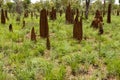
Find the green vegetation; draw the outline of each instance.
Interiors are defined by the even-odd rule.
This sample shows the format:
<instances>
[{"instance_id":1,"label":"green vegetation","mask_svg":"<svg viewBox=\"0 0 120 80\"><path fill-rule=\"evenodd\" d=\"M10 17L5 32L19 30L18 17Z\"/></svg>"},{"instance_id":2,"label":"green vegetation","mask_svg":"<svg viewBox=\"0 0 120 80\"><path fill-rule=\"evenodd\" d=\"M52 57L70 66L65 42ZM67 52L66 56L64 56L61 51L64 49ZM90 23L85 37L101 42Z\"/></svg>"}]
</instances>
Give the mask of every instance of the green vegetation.
<instances>
[{"instance_id":1,"label":"green vegetation","mask_svg":"<svg viewBox=\"0 0 120 80\"><path fill-rule=\"evenodd\" d=\"M16 3L10 2L5 3L7 4L2 4L3 0L1 4L0 2L0 8L6 9L8 10L8 14L9 20L6 20L6 24L1 24L0 22L0 80L120 80L120 30L120 18L119 14L118 17L116 12L117 8L119 11L119 6L117 5L112 4L112 9L111 22L109 25L107 22L107 13L103 18L103 24L104 22L103 28L104 32L102 35L98 35L98 30L91 27L90 26L95 15L94 15L97 8L101 8L100 10L102 10L101 6L103 5L98 1L89 7L89 14L88 19L85 19L84 13L83 16L83 38L81 42L73 38L73 24L68 24L66 23L65 14L65 9L64 9L68 3L68 2L73 3L71 7L75 10L75 9L79 8L80 14L81 16L82 11L85 10L85 4L83 5L79 5L80 1L73 2L75 1L73 0L61 0L50 2L49 1L36 3L35 4L31 4L30 0L24 0L23 2L18 0L13 0L17 2ZM49 14L48 17L49 32L50 46L51 46L50 50L47 50L46 45L46 37L45 39L40 37L39 28L39 16L40 18L39 12L43 7L48 9L49 12L53 6L57 9L57 18L55 21L49 19ZM31 41L31 30L33 26L36 34L36 41ZM25 18L24 19L24 14L23 12L28 10L30 15ZM12 24L13 32L9 30L9 25ZM64 11L63 12L62 17L58 12L60 10ZM107 10L108 2L105 8L105 13ZM31 17L30 12L34 13L33 17ZM23 21L25 21L25 27L23 27ZM16 21L16 18L20 18L20 20ZM14 9L16 8L19 9L19 10Z\"/></svg>"},{"instance_id":2,"label":"green vegetation","mask_svg":"<svg viewBox=\"0 0 120 80\"><path fill-rule=\"evenodd\" d=\"M119 31L120 27L119 20L120 18L116 16L112 15L112 23L110 24L104 23L104 34L99 39L98 31L94 30L95 29L90 28L91 21L93 16L89 16L91 17L86 21L86 20L83 21L83 25L84 39L86 36L86 40L84 40L80 43L72 38L72 33L73 25L71 25L65 24L64 14L62 17L58 17L56 21L50 21L49 19L50 37L51 45L52 49L49 51L46 50L45 41L47 40L37 37L37 42L35 43L31 41L30 42L30 37L29 33L30 33L32 27L34 26L36 31L36 34L39 35L39 29L38 25L39 19L32 18L34 19L28 18L25 19L27 23L24 29L22 29L22 22L18 25L15 21L15 17L13 18L4 25L0 24L1 27L0 32L0 71L1 77L0 75L0 80L8 80L6 79L13 80L41 80L39 79L48 80L65 80L71 77L72 78L83 79L87 79L89 78L90 80L97 79L103 79L108 77L109 76L111 78L120 79L120 52L119 54L120 48L120 40L119 42L120 37L120 33ZM11 22L13 25L13 32L9 32L8 26ZM99 40L101 40L101 52L99 55ZM69 73L69 69L67 72L67 67L70 67L71 72L67 76L67 73ZM75 77L73 76L71 75L75 75ZM104 22L106 19L105 17Z\"/></svg>"}]
</instances>

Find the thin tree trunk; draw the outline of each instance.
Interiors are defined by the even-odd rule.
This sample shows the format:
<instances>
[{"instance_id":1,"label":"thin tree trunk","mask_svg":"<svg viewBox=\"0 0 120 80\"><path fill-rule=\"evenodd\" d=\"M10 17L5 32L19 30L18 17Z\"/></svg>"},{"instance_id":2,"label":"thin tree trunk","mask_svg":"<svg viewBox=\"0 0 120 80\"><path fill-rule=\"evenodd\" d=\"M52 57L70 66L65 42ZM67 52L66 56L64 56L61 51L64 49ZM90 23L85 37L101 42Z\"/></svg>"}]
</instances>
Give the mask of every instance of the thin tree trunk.
<instances>
[{"instance_id":1,"label":"thin tree trunk","mask_svg":"<svg viewBox=\"0 0 120 80\"><path fill-rule=\"evenodd\" d=\"M106 1L104 0L104 4L103 11L103 16L104 18L106 11L105 13Z\"/></svg>"},{"instance_id":2,"label":"thin tree trunk","mask_svg":"<svg viewBox=\"0 0 120 80\"><path fill-rule=\"evenodd\" d=\"M85 18L88 19L88 6L86 6Z\"/></svg>"},{"instance_id":3,"label":"thin tree trunk","mask_svg":"<svg viewBox=\"0 0 120 80\"><path fill-rule=\"evenodd\" d=\"M86 0L86 9L85 14L85 18L88 19L89 8L90 0Z\"/></svg>"}]
</instances>

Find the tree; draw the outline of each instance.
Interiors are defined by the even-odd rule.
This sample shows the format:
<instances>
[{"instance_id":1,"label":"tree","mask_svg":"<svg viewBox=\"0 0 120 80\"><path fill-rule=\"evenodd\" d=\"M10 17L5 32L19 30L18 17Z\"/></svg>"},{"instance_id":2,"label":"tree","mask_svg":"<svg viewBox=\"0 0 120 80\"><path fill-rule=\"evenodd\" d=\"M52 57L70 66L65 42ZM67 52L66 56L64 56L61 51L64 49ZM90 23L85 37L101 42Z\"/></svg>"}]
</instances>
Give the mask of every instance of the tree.
<instances>
[{"instance_id":1,"label":"tree","mask_svg":"<svg viewBox=\"0 0 120 80\"><path fill-rule=\"evenodd\" d=\"M88 19L88 15L89 11L90 0L86 0L86 9L85 14L85 18Z\"/></svg>"},{"instance_id":2,"label":"tree","mask_svg":"<svg viewBox=\"0 0 120 80\"><path fill-rule=\"evenodd\" d=\"M55 9L56 7L56 10L60 11L59 10L61 6L61 2L63 1L59 0L51 0L51 1L54 5ZM53 6L52 5L52 7L53 7Z\"/></svg>"},{"instance_id":3,"label":"tree","mask_svg":"<svg viewBox=\"0 0 120 80\"><path fill-rule=\"evenodd\" d=\"M0 0L0 8L2 5L4 0Z\"/></svg>"},{"instance_id":4,"label":"tree","mask_svg":"<svg viewBox=\"0 0 120 80\"><path fill-rule=\"evenodd\" d=\"M31 5L31 0L24 0L23 3L24 9L27 9L29 5L30 3Z\"/></svg>"},{"instance_id":5,"label":"tree","mask_svg":"<svg viewBox=\"0 0 120 80\"><path fill-rule=\"evenodd\" d=\"M11 0L4 0L4 4L5 3L11 2Z\"/></svg>"},{"instance_id":6,"label":"tree","mask_svg":"<svg viewBox=\"0 0 120 80\"><path fill-rule=\"evenodd\" d=\"M105 16L105 10L106 4L106 0L104 0L103 12L103 16Z\"/></svg>"},{"instance_id":7,"label":"tree","mask_svg":"<svg viewBox=\"0 0 120 80\"><path fill-rule=\"evenodd\" d=\"M120 0L119 1L119 7L120 5Z\"/></svg>"},{"instance_id":8,"label":"tree","mask_svg":"<svg viewBox=\"0 0 120 80\"><path fill-rule=\"evenodd\" d=\"M6 3L9 10L10 12L12 10L14 3L12 2L8 2Z\"/></svg>"},{"instance_id":9,"label":"tree","mask_svg":"<svg viewBox=\"0 0 120 80\"><path fill-rule=\"evenodd\" d=\"M16 12L19 14L23 13L22 12L23 7L22 0L13 0L15 3L16 8Z\"/></svg>"},{"instance_id":10,"label":"tree","mask_svg":"<svg viewBox=\"0 0 120 80\"><path fill-rule=\"evenodd\" d=\"M63 6L67 6L68 2L70 1L68 0L61 0L61 2Z\"/></svg>"},{"instance_id":11,"label":"tree","mask_svg":"<svg viewBox=\"0 0 120 80\"><path fill-rule=\"evenodd\" d=\"M40 2L36 2L38 3L33 4L33 8L37 10L38 12L39 10L40 12L41 4Z\"/></svg>"}]
</instances>

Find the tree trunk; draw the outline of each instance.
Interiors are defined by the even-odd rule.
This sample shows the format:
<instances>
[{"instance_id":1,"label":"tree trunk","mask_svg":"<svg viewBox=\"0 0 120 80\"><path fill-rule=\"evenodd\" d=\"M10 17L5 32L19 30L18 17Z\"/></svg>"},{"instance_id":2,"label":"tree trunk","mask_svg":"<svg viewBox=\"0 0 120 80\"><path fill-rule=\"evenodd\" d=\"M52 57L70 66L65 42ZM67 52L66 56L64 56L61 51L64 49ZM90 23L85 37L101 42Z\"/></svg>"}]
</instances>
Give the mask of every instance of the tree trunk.
<instances>
[{"instance_id":1,"label":"tree trunk","mask_svg":"<svg viewBox=\"0 0 120 80\"><path fill-rule=\"evenodd\" d=\"M86 9L85 14L85 18L88 19L89 8L90 0L86 0Z\"/></svg>"},{"instance_id":2,"label":"tree trunk","mask_svg":"<svg viewBox=\"0 0 120 80\"><path fill-rule=\"evenodd\" d=\"M103 16L104 18L106 11L105 13L106 1L104 0L104 4L103 11Z\"/></svg>"}]
</instances>

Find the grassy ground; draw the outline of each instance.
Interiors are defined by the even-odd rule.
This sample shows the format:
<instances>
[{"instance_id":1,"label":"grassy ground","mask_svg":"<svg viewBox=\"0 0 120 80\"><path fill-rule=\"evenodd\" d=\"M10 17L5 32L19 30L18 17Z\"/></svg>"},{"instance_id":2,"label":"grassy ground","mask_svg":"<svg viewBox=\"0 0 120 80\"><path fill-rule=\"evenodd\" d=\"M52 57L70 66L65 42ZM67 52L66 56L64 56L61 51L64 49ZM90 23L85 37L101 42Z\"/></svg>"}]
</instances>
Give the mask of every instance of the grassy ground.
<instances>
[{"instance_id":1,"label":"grassy ground","mask_svg":"<svg viewBox=\"0 0 120 80\"><path fill-rule=\"evenodd\" d=\"M51 49L50 51L46 50L46 40L39 37L39 19L33 18L32 20L29 16L29 18L25 19L26 23L26 27L22 30L22 17L21 19L21 23L19 24L15 22L16 17L15 16L11 16L10 20L4 25L0 24L0 80L119 80L120 78L120 26L120 17L112 15L112 21L111 25L106 23L106 18L104 18L104 33L101 37L98 35L98 31L91 28L90 27L91 22L94 16L90 16L89 20L84 20L83 23L83 29L84 35L83 33L84 38L82 42L80 44L78 41L74 40L72 36L73 25L71 25L65 24L65 18L64 14L62 17L58 17L56 21L53 21L49 20L49 27L50 35ZM37 42L35 43L31 41L30 40L30 32L32 28L33 27L34 27L37 35ZM13 26L13 32L9 32L8 27L11 22ZM101 45L101 47L98 46Z\"/></svg>"}]
</instances>

